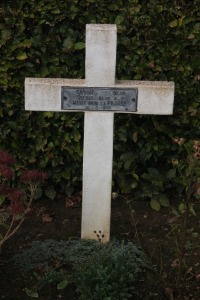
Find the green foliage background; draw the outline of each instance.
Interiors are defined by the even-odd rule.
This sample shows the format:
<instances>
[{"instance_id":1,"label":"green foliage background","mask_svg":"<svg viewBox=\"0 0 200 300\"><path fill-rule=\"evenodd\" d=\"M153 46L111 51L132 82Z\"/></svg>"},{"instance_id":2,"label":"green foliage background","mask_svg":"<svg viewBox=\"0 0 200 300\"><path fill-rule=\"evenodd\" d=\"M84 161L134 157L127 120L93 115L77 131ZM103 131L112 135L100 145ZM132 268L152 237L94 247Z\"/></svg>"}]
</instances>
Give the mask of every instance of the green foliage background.
<instances>
[{"instance_id":1,"label":"green foliage background","mask_svg":"<svg viewBox=\"0 0 200 300\"><path fill-rule=\"evenodd\" d=\"M116 75L117 79L156 80L175 81L175 104L173 116L141 116L116 114L115 121L114 158L113 185L123 192L129 192L134 189L138 196L152 196L152 185L159 193L171 189L178 189L178 175L171 164L171 159L175 157L182 158L182 151L171 141L174 137L179 136L190 140L199 138L200 128L199 116L200 94L199 82L200 78L200 0L189 1L183 0L154 0L146 1L128 0L124 1L120 0L113 1L107 0L56 0L18 0L14 1L2 0L0 6L0 27L1 31L0 50L1 59L0 68L1 103L0 108L0 147L16 156L21 165L51 172L53 184L68 193L81 186L82 165L83 113L56 113L24 112L24 77L49 77L84 78L84 71L85 52L84 48L85 34L85 25L89 23L117 23L118 33L117 66Z\"/></svg>"}]
</instances>

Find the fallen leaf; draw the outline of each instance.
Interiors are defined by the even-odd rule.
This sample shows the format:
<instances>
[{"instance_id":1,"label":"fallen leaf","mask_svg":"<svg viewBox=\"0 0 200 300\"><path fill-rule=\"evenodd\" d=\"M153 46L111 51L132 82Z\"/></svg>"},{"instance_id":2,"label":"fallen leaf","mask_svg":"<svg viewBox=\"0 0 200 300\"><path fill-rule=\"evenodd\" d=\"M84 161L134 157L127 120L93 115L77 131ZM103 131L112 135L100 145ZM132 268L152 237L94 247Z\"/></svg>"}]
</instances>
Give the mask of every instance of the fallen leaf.
<instances>
[{"instance_id":1,"label":"fallen leaf","mask_svg":"<svg viewBox=\"0 0 200 300\"><path fill-rule=\"evenodd\" d=\"M172 217L167 220L167 223L171 224L177 221L177 217L175 216L176 217Z\"/></svg>"},{"instance_id":2,"label":"fallen leaf","mask_svg":"<svg viewBox=\"0 0 200 300\"><path fill-rule=\"evenodd\" d=\"M47 208L45 207L40 207L40 208L36 210L36 214L38 218L39 217L43 215L47 210Z\"/></svg>"},{"instance_id":3,"label":"fallen leaf","mask_svg":"<svg viewBox=\"0 0 200 300\"><path fill-rule=\"evenodd\" d=\"M32 210L31 208L28 208L25 210L25 214L29 214Z\"/></svg>"},{"instance_id":4,"label":"fallen leaf","mask_svg":"<svg viewBox=\"0 0 200 300\"><path fill-rule=\"evenodd\" d=\"M112 199L114 200L118 198L118 193L116 192L112 192Z\"/></svg>"},{"instance_id":5,"label":"fallen leaf","mask_svg":"<svg viewBox=\"0 0 200 300\"><path fill-rule=\"evenodd\" d=\"M74 200L73 202L71 198L67 198L65 202L65 204L66 208L70 208L74 206L75 202L74 204Z\"/></svg>"},{"instance_id":6,"label":"fallen leaf","mask_svg":"<svg viewBox=\"0 0 200 300\"><path fill-rule=\"evenodd\" d=\"M66 196L65 203L66 208L70 208L76 206L78 206L81 202L82 198L81 193L79 193L75 196L71 197L68 196L67 198Z\"/></svg>"},{"instance_id":7,"label":"fallen leaf","mask_svg":"<svg viewBox=\"0 0 200 300\"><path fill-rule=\"evenodd\" d=\"M176 268L180 266L180 263L179 259L175 259L172 263L171 266Z\"/></svg>"},{"instance_id":8,"label":"fallen leaf","mask_svg":"<svg viewBox=\"0 0 200 300\"><path fill-rule=\"evenodd\" d=\"M163 279L167 279L168 277L167 273L163 273L162 276Z\"/></svg>"},{"instance_id":9,"label":"fallen leaf","mask_svg":"<svg viewBox=\"0 0 200 300\"><path fill-rule=\"evenodd\" d=\"M64 219L62 222L63 225L65 225L69 223L69 219Z\"/></svg>"},{"instance_id":10,"label":"fallen leaf","mask_svg":"<svg viewBox=\"0 0 200 300\"><path fill-rule=\"evenodd\" d=\"M200 273L195 276L198 282L200 279Z\"/></svg>"},{"instance_id":11,"label":"fallen leaf","mask_svg":"<svg viewBox=\"0 0 200 300\"><path fill-rule=\"evenodd\" d=\"M164 290L165 294L167 298L167 299L172 300L174 300L174 296L173 291L170 287L166 287Z\"/></svg>"},{"instance_id":12,"label":"fallen leaf","mask_svg":"<svg viewBox=\"0 0 200 300\"><path fill-rule=\"evenodd\" d=\"M192 273L193 269L193 267L190 267L187 271L187 273Z\"/></svg>"},{"instance_id":13,"label":"fallen leaf","mask_svg":"<svg viewBox=\"0 0 200 300\"><path fill-rule=\"evenodd\" d=\"M122 233L121 235L129 236L130 235L130 231L128 232Z\"/></svg>"},{"instance_id":14,"label":"fallen leaf","mask_svg":"<svg viewBox=\"0 0 200 300\"><path fill-rule=\"evenodd\" d=\"M53 217L52 214L43 214L42 217L42 222L45 223L51 223L53 221Z\"/></svg>"}]
</instances>

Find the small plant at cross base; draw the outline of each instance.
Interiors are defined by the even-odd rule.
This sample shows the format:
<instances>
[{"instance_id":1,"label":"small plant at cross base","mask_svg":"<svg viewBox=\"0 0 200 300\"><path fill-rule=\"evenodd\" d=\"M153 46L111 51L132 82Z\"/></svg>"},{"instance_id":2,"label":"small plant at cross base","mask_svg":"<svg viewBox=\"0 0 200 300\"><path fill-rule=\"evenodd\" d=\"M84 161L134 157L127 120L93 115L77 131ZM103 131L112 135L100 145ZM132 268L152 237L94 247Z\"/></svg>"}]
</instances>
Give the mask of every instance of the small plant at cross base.
<instances>
[{"instance_id":1,"label":"small plant at cross base","mask_svg":"<svg viewBox=\"0 0 200 300\"><path fill-rule=\"evenodd\" d=\"M27 170L22 172L18 179L18 186L16 186L16 182L17 176L13 168L13 167L16 162L15 158L14 158L5 151L0 150L0 251L5 241L12 237L22 225L28 213L29 213L38 188L41 183L49 177L46 173L35 170Z\"/></svg>"},{"instance_id":2,"label":"small plant at cross base","mask_svg":"<svg viewBox=\"0 0 200 300\"><path fill-rule=\"evenodd\" d=\"M185 151L181 152L185 154L183 157L174 157L172 160L172 164L179 174L179 177L177 177L176 182L179 185L182 196L183 194L183 199L179 205L178 210L174 210L174 212L177 216L182 217L182 220L180 230L180 239L178 245L178 268L176 282L176 288L179 288L180 281L183 269L187 238L188 226L188 220L189 214L196 216L196 213L194 207L194 203L195 199L200 199L200 140L187 141L182 138L174 138L173 141L178 147L182 147Z\"/></svg>"},{"instance_id":3,"label":"small plant at cross base","mask_svg":"<svg viewBox=\"0 0 200 300\"><path fill-rule=\"evenodd\" d=\"M27 295L31 297L38 298L39 294L43 287L50 284L56 286L58 290L73 287L75 299L86 300L101 300L110 299L120 300L137 299L144 299L144 297L140 297L144 290L144 284L150 288L154 288L154 284L153 277L155 281L153 269L147 260L142 250L131 242L126 243L115 241L103 244L93 240L72 240L66 241L47 240L43 241L36 241L32 242L31 247L16 255L14 259L18 269L25 277L30 279L26 282L33 287L24 289Z\"/></svg>"}]
</instances>

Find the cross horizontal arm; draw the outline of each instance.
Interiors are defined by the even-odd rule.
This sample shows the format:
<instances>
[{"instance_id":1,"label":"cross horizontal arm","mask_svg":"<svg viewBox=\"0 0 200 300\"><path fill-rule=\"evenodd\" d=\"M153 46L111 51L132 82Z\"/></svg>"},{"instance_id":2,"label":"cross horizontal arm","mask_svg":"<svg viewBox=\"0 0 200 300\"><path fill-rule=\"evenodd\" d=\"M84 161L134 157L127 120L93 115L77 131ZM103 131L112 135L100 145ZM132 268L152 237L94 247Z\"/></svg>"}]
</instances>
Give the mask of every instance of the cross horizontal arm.
<instances>
[{"instance_id":1,"label":"cross horizontal arm","mask_svg":"<svg viewBox=\"0 0 200 300\"><path fill-rule=\"evenodd\" d=\"M67 110L62 110L61 105L61 87L64 86L79 88L83 88L87 86L85 80L83 79L39 78L26 78L25 83L25 109L35 111L48 111L67 112ZM148 114L169 115L173 113L174 91L174 82L156 81L125 81L118 81L113 85L109 85L110 88L118 88L122 89L129 88L138 88L137 112L132 112L128 111L128 113L141 114Z\"/></svg>"},{"instance_id":2,"label":"cross horizontal arm","mask_svg":"<svg viewBox=\"0 0 200 300\"><path fill-rule=\"evenodd\" d=\"M86 87L85 79L73 79L51 78L26 78L25 83L25 109L35 111L48 111L67 112L67 110L61 110L61 87L64 86L81 88ZM136 112L129 112L127 113L143 114L169 115L173 113L174 91L174 82L156 81L139 81L133 80L128 81L123 80L115 82L117 83L108 87L112 88L118 88L122 89L129 88L138 88L138 106Z\"/></svg>"}]
</instances>

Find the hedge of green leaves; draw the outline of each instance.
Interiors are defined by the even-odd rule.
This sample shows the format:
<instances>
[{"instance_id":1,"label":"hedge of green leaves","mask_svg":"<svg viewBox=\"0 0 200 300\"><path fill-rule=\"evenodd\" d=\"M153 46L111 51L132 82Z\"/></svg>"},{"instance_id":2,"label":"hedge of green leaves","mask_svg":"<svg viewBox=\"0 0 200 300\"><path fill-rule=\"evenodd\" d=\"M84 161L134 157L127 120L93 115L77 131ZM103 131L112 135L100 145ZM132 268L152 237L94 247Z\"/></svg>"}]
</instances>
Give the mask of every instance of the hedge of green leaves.
<instances>
[{"instance_id":1,"label":"hedge of green leaves","mask_svg":"<svg viewBox=\"0 0 200 300\"><path fill-rule=\"evenodd\" d=\"M84 78L85 46L85 25L89 23L116 23L118 28L117 68L116 75L117 79L156 80L175 81L175 104L173 116L140 116L119 114L115 116L114 163L113 177L115 189L119 188L123 192L137 191L139 196L150 195L152 187L152 182L156 190L166 192L168 188L177 188L176 180L178 176L174 170L170 160L174 157L182 158L182 150L171 141L177 136L191 140L198 139L200 131L199 113L200 93L199 81L200 77L200 0L189 1L183 0L128 0L124 1L120 0L113 1L107 0L18 0L14 1L2 0L0 10L1 45L0 52L1 57L0 70L1 101L0 110L0 147L16 156L20 164L51 172L53 184L69 193L80 186L82 173L83 113L76 113L24 112L24 77L47 77Z\"/></svg>"}]
</instances>

